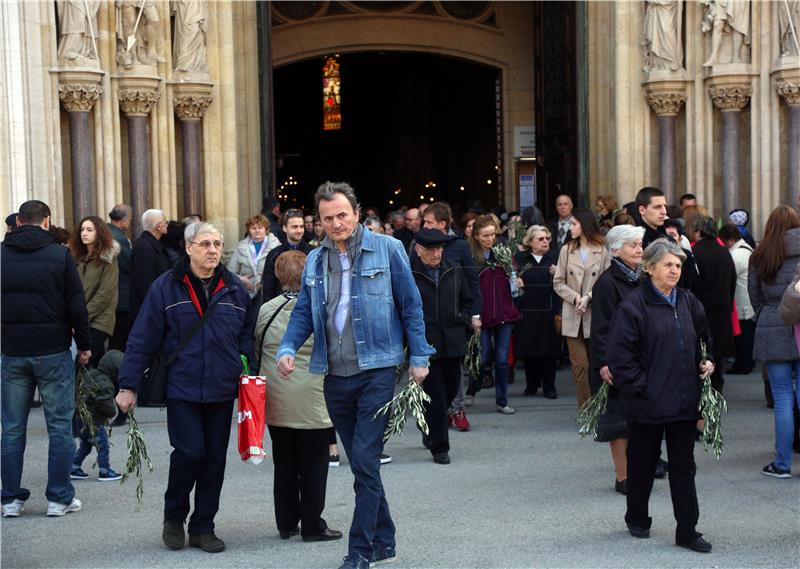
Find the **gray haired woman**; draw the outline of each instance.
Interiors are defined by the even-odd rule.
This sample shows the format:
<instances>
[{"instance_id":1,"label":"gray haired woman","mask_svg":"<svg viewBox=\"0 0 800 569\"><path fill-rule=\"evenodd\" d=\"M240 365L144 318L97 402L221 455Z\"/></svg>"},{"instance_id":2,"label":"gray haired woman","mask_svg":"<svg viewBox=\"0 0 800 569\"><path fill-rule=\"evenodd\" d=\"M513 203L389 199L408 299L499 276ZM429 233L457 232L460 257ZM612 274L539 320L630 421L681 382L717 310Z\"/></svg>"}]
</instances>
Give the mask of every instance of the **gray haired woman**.
<instances>
[{"instance_id":1,"label":"gray haired woman","mask_svg":"<svg viewBox=\"0 0 800 569\"><path fill-rule=\"evenodd\" d=\"M614 311L618 304L633 290L640 285L639 272L643 251L642 240L645 232L644 228L630 225L621 225L611 228L606 237L606 245L611 255L611 262L608 270L603 273L594 285L593 300L593 316L591 324L591 365L590 388L595 395L604 381L610 386L609 396L606 412L599 420L595 432L595 441L609 443L616 473L615 490L626 495L627 475L627 464L628 428L618 391L614 385L613 377L608 367L607 349L609 332Z\"/></svg>"},{"instance_id":2,"label":"gray haired woman","mask_svg":"<svg viewBox=\"0 0 800 569\"><path fill-rule=\"evenodd\" d=\"M664 239L657 239L647 247L641 260L645 274L641 285L629 293L616 308L607 345L615 347L607 353L608 371L620 393L629 423L626 522L630 533L637 538L649 538L651 522L648 506L662 441L665 437L669 462L669 481L674 513L677 524L675 539L677 545L699 552L710 552L711 546L696 530L699 512L695 483L694 441L701 387L700 374L713 372L714 364L701 359L700 340L710 344L707 322L702 304L688 291L677 287L685 254L678 246Z\"/></svg>"}]
</instances>

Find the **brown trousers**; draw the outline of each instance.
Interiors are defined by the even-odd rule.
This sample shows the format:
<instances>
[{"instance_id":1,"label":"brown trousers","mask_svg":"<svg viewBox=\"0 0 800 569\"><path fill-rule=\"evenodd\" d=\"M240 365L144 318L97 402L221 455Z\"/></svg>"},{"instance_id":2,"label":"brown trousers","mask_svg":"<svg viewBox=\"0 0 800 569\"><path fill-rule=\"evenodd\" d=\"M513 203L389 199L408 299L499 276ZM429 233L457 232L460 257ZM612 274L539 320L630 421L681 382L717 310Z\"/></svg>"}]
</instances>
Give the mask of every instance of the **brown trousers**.
<instances>
[{"instance_id":1,"label":"brown trousers","mask_svg":"<svg viewBox=\"0 0 800 569\"><path fill-rule=\"evenodd\" d=\"M566 338L573 377L576 388L576 397L579 408L591 397L589 382L589 375L590 365L589 361L590 345L590 340L582 337L574 338L568 337Z\"/></svg>"}]
</instances>

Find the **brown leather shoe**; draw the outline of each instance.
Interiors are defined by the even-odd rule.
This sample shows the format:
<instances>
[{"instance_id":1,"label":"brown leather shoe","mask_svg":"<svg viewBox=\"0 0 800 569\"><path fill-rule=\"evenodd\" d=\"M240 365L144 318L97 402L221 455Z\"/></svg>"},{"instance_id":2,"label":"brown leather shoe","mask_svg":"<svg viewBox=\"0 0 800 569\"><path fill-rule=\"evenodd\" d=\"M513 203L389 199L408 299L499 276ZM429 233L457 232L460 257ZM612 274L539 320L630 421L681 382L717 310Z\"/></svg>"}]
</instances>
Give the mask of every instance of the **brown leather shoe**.
<instances>
[{"instance_id":1,"label":"brown leather shoe","mask_svg":"<svg viewBox=\"0 0 800 569\"><path fill-rule=\"evenodd\" d=\"M224 551L226 544L213 533L205 533L203 534L189 534L189 546L199 548L208 553L216 553Z\"/></svg>"}]
</instances>

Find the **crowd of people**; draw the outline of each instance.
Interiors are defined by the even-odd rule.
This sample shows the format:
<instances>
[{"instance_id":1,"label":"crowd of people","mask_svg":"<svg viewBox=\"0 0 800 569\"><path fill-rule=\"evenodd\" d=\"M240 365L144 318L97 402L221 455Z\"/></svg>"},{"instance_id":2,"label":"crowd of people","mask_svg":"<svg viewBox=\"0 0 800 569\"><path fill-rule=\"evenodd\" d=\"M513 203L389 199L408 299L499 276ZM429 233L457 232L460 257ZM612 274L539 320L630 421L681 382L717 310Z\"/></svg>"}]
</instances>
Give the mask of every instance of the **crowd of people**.
<instances>
[{"instance_id":1,"label":"crowd of people","mask_svg":"<svg viewBox=\"0 0 800 569\"><path fill-rule=\"evenodd\" d=\"M654 478L668 476L677 522L675 544L703 553L712 547L696 529L699 513L695 484L694 443L704 427L698 411L702 374L710 374L714 390L724 391L724 374L749 374L761 362L768 403L775 414L775 458L761 472L774 478L791 478L792 452L799 452L797 407L800 396L800 215L787 205L771 212L758 245L748 231L749 214L738 209L719 222L689 193L673 206L658 188L644 187L621 209L613 196L599 196L595 210L575 208L568 194L555 199L556 217L548 222L536 206L512 213L474 203L456 213L443 201L381 214L376 207L362 207L349 184L325 182L316 193L313 212L281 208L277 200L266 199L262 213L246 219L243 238L227 254L222 230L196 215L172 222L161 209L144 211L141 236L128 240L132 208L122 203L109 211L109 222L88 215L71 232L52 226L48 205L28 200L7 221L2 258L2 516L19 517L31 493L21 485L28 413L38 390L50 437L47 490L48 516L62 516L83 508L71 481L89 478L81 463L96 448L101 482L121 478L111 465L106 424L122 425L148 383L142 380L159 355L170 362L166 391L167 427L172 448L161 538L170 550L190 546L217 553L226 547L215 531L233 410L244 361L268 378L266 422L272 446L275 516L280 538L326 541L344 537L323 519L329 466L339 465L337 435L354 476L355 507L343 569L362 569L396 559L395 531L379 469L392 458L382 452L387 417L374 419L375 412L394 396L397 366L408 365L408 373L431 398L424 414L430 431L421 438L435 465L451 464L450 428L469 431L468 408L493 386L495 411L506 416L516 412L508 393L519 361L526 377L523 397L557 398L556 370L568 360L579 407L607 383L610 398L592 436L609 445L615 472L614 489L627 497L625 521L633 537L648 538L652 521L647 508ZM96 386L90 425L75 414L75 377L82 373Z\"/></svg>"}]
</instances>

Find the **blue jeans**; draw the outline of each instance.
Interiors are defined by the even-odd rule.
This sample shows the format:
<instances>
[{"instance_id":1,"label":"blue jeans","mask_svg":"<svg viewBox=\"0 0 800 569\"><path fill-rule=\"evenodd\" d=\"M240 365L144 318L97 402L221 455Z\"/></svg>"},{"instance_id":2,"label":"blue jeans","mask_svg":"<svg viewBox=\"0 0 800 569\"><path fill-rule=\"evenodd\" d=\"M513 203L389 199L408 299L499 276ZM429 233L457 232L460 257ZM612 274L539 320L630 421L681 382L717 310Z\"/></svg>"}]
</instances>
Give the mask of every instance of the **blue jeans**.
<instances>
[{"instance_id":1,"label":"blue jeans","mask_svg":"<svg viewBox=\"0 0 800 569\"><path fill-rule=\"evenodd\" d=\"M73 468L80 468L84 460L91 452L93 448L97 447L97 462L101 473L105 473L110 468L109 445L108 434L106 428L101 424L96 424L96 437L92 438L88 429L84 426L82 422L78 421L78 425L80 429L80 443L74 455L73 464Z\"/></svg>"},{"instance_id":2,"label":"blue jeans","mask_svg":"<svg viewBox=\"0 0 800 569\"><path fill-rule=\"evenodd\" d=\"M766 364L774 401L775 441L776 456L774 462L777 467L784 470L791 470L793 436L794 432L794 418L793 411L795 399L800 405L800 392L797 388L797 384L800 380L800 360L791 362L778 362ZM792 376L793 370L795 375L794 380Z\"/></svg>"},{"instance_id":3,"label":"blue jeans","mask_svg":"<svg viewBox=\"0 0 800 569\"><path fill-rule=\"evenodd\" d=\"M513 324L500 324L491 328L482 329L480 337L482 365L486 368L490 367L490 355L494 344L494 374L496 398L496 404L503 407L508 404L509 354L510 341L513 328Z\"/></svg>"},{"instance_id":4,"label":"blue jeans","mask_svg":"<svg viewBox=\"0 0 800 569\"><path fill-rule=\"evenodd\" d=\"M390 514L381 479L379 455L383 450L383 435L388 419L387 415L373 421L374 413L394 396L395 368L391 367L365 371L349 377L328 375L325 379L324 390L327 409L348 458L354 478L355 508L349 536L348 554L356 553L367 559L372 557L373 547L395 547L395 527Z\"/></svg>"},{"instance_id":5,"label":"blue jeans","mask_svg":"<svg viewBox=\"0 0 800 569\"><path fill-rule=\"evenodd\" d=\"M70 480L70 475L75 447L72 431L72 419L75 409L75 370L69 351L43 356L3 356L1 389L2 405L2 431L0 455L2 482L2 504L9 503L16 499L27 500L31 492L21 486L28 417L34 390L38 386L49 436L48 479L45 495L49 501L65 504L71 503L75 493Z\"/></svg>"}]
</instances>

